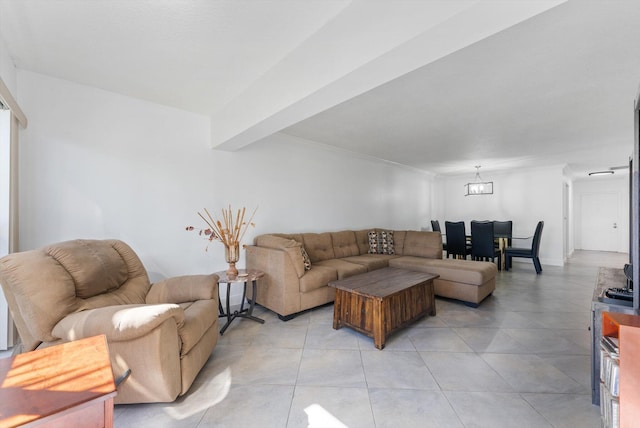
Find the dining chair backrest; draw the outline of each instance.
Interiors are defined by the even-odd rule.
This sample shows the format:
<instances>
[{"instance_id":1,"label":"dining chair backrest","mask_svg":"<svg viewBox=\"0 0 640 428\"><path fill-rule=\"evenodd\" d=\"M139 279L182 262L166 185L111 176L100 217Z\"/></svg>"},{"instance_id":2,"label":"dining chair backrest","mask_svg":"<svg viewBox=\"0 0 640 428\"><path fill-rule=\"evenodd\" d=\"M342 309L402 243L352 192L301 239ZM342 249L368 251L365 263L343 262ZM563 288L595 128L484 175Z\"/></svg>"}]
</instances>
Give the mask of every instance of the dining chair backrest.
<instances>
[{"instance_id":1,"label":"dining chair backrest","mask_svg":"<svg viewBox=\"0 0 640 428\"><path fill-rule=\"evenodd\" d=\"M542 267L539 256L541 237L544 225L544 221L539 221L536 227L533 238L531 242L531 248L507 247L505 250L505 257L506 255L505 265L507 269L511 268L511 262L512 258L532 258L537 275L542 272Z\"/></svg>"},{"instance_id":2,"label":"dining chair backrest","mask_svg":"<svg viewBox=\"0 0 640 428\"><path fill-rule=\"evenodd\" d=\"M544 226L544 221L539 221L536 227L532 243L532 254L536 257L538 257L542 231Z\"/></svg>"},{"instance_id":3,"label":"dining chair backrest","mask_svg":"<svg viewBox=\"0 0 640 428\"><path fill-rule=\"evenodd\" d=\"M466 256L468 253L466 245L466 237L465 224L463 221L455 222L445 221L445 230L447 238L447 251L448 255L457 256L457 255Z\"/></svg>"},{"instance_id":4,"label":"dining chair backrest","mask_svg":"<svg viewBox=\"0 0 640 428\"><path fill-rule=\"evenodd\" d=\"M494 233L499 237L503 238L507 238L507 245L510 246L512 241L512 227L513 223L510 219L509 221L494 221Z\"/></svg>"},{"instance_id":5,"label":"dining chair backrest","mask_svg":"<svg viewBox=\"0 0 640 428\"><path fill-rule=\"evenodd\" d=\"M441 230L440 225L438 220L431 220L432 231L437 232L441 232Z\"/></svg>"},{"instance_id":6,"label":"dining chair backrest","mask_svg":"<svg viewBox=\"0 0 640 428\"><path fill-rule=\"evenodd\" d=\"M508 221L494 221L494 230L495 234L500 235L511 236L512 234L512 226L513 222L510 220Z\"/></svg>"},{"instance_id":7,"label":"dining chair backrest","mask_svg":"<svg viewBox=\"0 0 640 428\"><path fill-rule=\"evenodd\" d=\"M473 258L480 257L494 257L495 253L494 240L495 242L494 231L494 222L488 221L471 221L471 237L472 247L471 254Z\"/></svg>"}]
</instances>

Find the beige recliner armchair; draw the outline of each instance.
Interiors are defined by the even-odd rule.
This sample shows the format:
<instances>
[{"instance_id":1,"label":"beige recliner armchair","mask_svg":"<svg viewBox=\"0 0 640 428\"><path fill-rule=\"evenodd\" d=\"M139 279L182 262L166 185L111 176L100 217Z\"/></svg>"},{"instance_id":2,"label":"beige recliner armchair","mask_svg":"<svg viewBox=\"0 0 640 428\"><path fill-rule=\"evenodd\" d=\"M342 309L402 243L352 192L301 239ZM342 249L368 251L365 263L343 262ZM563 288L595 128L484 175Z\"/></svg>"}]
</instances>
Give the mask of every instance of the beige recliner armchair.
<instances>
[{"instance_id":1,"label":"beige recliner armchair","mask_svg":"<svg viewBox=\"0 0 640 428\"><path fill-rule=\"evenodd\" d=\"M114 376L118 378L130 368L132 373L118 388L117 403L168 402L187 392L196 376L210 356L218 340L218 294L217 275L195 275L170 278L151 285L146 271L137 255L127 244L118 240L74 240L51 245L41 249L11 254L0 259L0 281L21 339L17 353L100 334L106 334Z\"/></svg>"}]
</instances>

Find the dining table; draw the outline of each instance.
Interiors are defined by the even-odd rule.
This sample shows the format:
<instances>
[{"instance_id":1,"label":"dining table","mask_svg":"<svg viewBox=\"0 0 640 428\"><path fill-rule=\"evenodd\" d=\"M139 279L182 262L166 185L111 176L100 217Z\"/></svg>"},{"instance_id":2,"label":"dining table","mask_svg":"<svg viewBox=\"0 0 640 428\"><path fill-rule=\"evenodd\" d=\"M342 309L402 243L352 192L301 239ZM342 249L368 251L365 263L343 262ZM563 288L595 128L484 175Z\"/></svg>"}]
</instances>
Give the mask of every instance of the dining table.
<instances>
[{"instance_id":1,"label":"dining table","mask_svg":"<svg viewBox=\"0 0 640 428\"><path fill-rule=\"evenodd\" d=\"M513 234L506 234L494 233L494 238L497 243L501 253L501 264L500 268L504 270L506 262L505 250L508 246L509 240L525 240L532 239L532 236L513 236ZM472 235L465 235L467 243L471 245L472 239ZM442 233L443 242L446 242L446 233Z\"/></svg>"}]
</instances>

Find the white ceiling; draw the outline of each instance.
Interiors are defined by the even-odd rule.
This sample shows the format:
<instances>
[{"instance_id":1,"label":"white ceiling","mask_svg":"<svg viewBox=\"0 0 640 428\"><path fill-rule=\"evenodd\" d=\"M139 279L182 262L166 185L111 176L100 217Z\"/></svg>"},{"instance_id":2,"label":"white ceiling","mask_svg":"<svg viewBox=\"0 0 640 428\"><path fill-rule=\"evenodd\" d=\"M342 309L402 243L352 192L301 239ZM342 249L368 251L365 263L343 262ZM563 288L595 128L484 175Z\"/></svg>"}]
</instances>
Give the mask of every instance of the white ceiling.
<instances>
[{"instance_id":1,"label":"white ceiling","mask_svg":"<svg viewBox=\"0 0 640 428\"><path fill-rule=\"evenodd\" d=\"M432 0L244 0L0 0L0 32L17 67L209 116L212 124L212 146L233 151L277 131L440 174L474 172L474 165L482 164L482 171L531 166L567 164L576 175L626 164L633 145L633 103L640 80L640 0L541 0L537 1L479 0L438 1Z\"/></svg>"}]
</instances>

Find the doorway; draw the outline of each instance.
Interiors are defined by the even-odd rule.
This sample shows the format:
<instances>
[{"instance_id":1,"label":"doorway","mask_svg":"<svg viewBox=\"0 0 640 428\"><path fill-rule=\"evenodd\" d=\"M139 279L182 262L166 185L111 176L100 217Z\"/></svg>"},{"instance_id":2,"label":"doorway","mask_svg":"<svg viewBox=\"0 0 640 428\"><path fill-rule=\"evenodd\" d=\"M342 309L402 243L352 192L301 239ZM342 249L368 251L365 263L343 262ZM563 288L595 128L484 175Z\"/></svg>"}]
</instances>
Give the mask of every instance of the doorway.
<instances>
[{"instance_id":1,"label":"doorway","mask_svg":"<svg viewBox=\"0 0 640 428\"><path fill-rule=\"evenodd\" d=\"M581 195L581 247L583 250L606 251L616 252L620 250L620 228L619 197L618 193L586 193Z\"/></svg>"}]
</instances>

